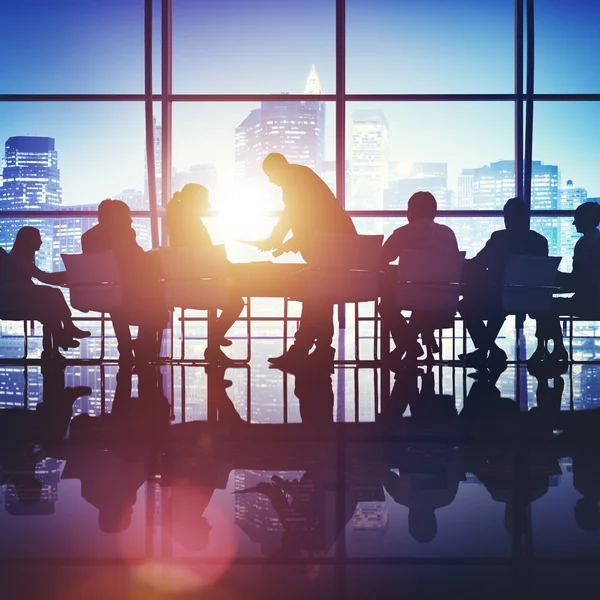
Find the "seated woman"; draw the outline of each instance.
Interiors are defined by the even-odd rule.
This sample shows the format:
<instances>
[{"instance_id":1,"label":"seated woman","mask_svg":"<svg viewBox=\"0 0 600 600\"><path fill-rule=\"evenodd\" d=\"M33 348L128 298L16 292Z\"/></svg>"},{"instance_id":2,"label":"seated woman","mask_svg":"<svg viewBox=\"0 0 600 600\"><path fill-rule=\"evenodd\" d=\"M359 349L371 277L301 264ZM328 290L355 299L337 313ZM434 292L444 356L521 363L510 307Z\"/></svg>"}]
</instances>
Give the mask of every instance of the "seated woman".
<instances>
[{"instance_id":1,"label":"seated woman","mask_svg":"<svg viewBox=\"0 0 600 600\"><path fill-rule=\"evenodd\" d=\"M88 337L91 332L81 330L73 323L70 310L61 291L52 287L33 284L32 277L50 285L67 285L66 272L47 273L35 266L35 254L42 245L41 235L38 229L27 226L19 229L12 250L4 257L2 272L2 286L5 305L30 319L39 320L44 326L44 347L43 358L58 358L62 356L58 349L76 348L81 344L76 339Z\"/></svg>"},{"instance_id":2,"label":"seated woman","mask_svg":"<svg viewBox=\"0 0 600 600\"><path fill-rule=\"evenodd\" d=\"M180 192L176 192L167 205L166 225L169 236L171 246L180 247L205 247L213 245L211 237L202 220L206 215L210 207L207 188L198 184L191 183L184 186ZM222 307L220 315L214 327L209 328L208 343L204 356L208 361L219 364L228 364L233 361L221 350L221 346L228 346L232 343L224 337L238 318L244 307L244 303L241 297L233 296L227 306Z\"/></svg>"},{"instance_id":3,"label":"seated woman","mask_svg":"<svg viewBox=\"0 0 600 600\"><path fill-rule=\"evenodd\" d=\"M548 360L559 365L565 365L568 360L568 353L564 345L559 319L559 315L568 315L597 318L596 300L600 289L600 232L598 228L600 221L600 204L590 201L577 206L573 223L578 233L583 234L574 247L572 273L558 273L557 282L563 293L574 293L570 298L558 298L554 300L554 309L552 313L538 316L536 334L539 345L529 360L534 363ZM547 344L552 339L554 347L551 353L548 352Z\"/></svg>"}]
</instances>

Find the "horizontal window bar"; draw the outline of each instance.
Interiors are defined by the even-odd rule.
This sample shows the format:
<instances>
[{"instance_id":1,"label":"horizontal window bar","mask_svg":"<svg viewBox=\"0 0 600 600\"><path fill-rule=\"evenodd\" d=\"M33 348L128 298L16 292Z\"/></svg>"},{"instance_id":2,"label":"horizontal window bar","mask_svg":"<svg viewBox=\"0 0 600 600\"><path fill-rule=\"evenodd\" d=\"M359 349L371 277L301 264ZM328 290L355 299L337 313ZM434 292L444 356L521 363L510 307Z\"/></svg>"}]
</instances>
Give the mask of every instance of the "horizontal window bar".
<instances>
[{"instance_id":1,"label":"horizontal window bar","mask_svg":"<svg viewBox=\"0 0 600 600\"><path fill-rule=\"evenodd\" d=\"M0 211L0 219L19 218L43 218L53 219L64 218L97 218L97 211L83 210L58 210L54 211L32 210L16 210L14 211ZM441 210L437 212L437 218L486 217L503 217L503 212L501 208L496 210ZM346 210L350 216L358 218L370 218L403 217L407 216L407 210ZM530 215L534 217L569 217L574 215L574 210L531 210ZM135 210L130 212L133 218L150 218L150 211L139 211ZM263 216L275 217L280 215L282 211L272 210L258 213ZM208 213L208 218L220 217L224 212L215 210ZM159 208L159 217L164 216L164 209Z\"/></svg>"},{"instance_id":2,"label":"horizontal window bar","mask_svg":"<svg viewBox=\"0 0 600 600\"><path fill-rule=\"evenodd\" d=\"M525 101L527 95L523 94L506 93L508 94L347 94L343 95L325 94L317 96L306 94L173 94L169 95L153 94L150 99L154 102L170 101L175 102L217 102L280 101L318 101L375 102L433 102L446 101L450 102L475 101ZM0 94L0 102L69 102L88 101L95 102L99 101L114 102L142 102L148 99L144 94ZM600 101L600 94L588 93L577 94L569 93L567 94L534 94L533 101Z\"/></svg>"}]
</instances>

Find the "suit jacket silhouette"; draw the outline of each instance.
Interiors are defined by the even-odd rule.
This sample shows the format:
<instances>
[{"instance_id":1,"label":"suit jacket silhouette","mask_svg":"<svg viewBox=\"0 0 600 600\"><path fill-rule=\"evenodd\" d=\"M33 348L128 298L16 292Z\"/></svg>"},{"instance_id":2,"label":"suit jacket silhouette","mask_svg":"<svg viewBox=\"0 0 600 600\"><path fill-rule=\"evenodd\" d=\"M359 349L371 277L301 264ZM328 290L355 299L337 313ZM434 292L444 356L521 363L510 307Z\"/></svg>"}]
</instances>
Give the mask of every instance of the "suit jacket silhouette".
<instances>
[{"instance_id":1,"label":"suit jacket silhouette","mask_svg":"<svg viewBox=\"0 0 600 600\"><path fill-rule=\"evenodd\" d=\"M276 246L281 244L289 231L293 233L294 245L294 250L300 252L305 260L309 263L312 237L316 233L353 234L357 233L351 218L344 210L326 183L311 169L303 165L291 164L286 171L286 179L282 186L284 210L269 239Z\"/></svg>"}]
</instances>

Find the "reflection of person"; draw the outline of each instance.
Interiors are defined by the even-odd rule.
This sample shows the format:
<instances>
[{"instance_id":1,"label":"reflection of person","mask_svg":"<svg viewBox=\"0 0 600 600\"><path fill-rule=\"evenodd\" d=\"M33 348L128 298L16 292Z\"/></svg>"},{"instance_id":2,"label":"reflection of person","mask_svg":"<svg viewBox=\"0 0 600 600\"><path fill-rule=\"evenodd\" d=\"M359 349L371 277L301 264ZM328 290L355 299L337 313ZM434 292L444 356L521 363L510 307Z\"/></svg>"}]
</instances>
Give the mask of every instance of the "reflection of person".
<instances>
[{"instance_id":1,"label":"reflection of person","mask_svg":"<svg viewBox=\"0 0 600 600\"><path fill-rule=\"evenodd\" d=\"M23 408L13 408L0 410L0 485L10 483L15 486L19 503L33 505L41 499L42 483L36 476L36 466L39 461L46 457L52 445L61 442L65 435L71 419L73 403L80 397L92 393L88 386L65 387L63 368L47 365L42 368L43 384L43 401L37 404L34 411Z\"/></svg>"},{"instance_id":2,"label":"reflection of person","mask_svg":"<svg viewBox=\"0 0 600 600\"><path fill-rule=\"evenodd\" d=\"M115 254L123 280L124 299L123 308L111 313L111 318L117 339L120 361L124 363L132 362L134 353L134 345L131 337L130 324L140 324L135 353L137 360L152 359L158 355L162 329L167 319L166 313L158 301L156 269L136 240L136 233L132 226L132 220L129 207L120 200L104 199L98 207L98 224L83 234L81 240L83 253L97 253L111 251Z\"/></svg>"},{"instance_id":3,"label":"reflection of person","mask_svg":"<svg viewBox=\"0 0 600 600\"><path fill-rule=\"evenodd\" d=\"M412 195L408 201L408 224L395 230L382 247L382 264L388 265L401 257L403 250L417 250L424 254L434 254L442 256L459 251L454 232L448 227L434 221L437 211L437 203L435 197L429 192L421 191ZM386 278L380 304L378 309L391 334L396 346L389 357L392 362L398 363L406 353L406 359L417 359L423 352L417 341L417 337L420 332L430 355L439 351L434 340L434 324L438 317L419 311L414 311L409 325L396 306L395 297L395 267L388 268L388 274Z\"/></svg>"},{"instance_id":4,"label":"reflection of person","mask_svg":"<svg viewBox=\"0 0 600 600\"><path fill-rule=\"evenodd\" d=\"M499 363L506 361L506 353L494 342L507 316L502 305L500 289L502 285L505 270L511 255L523 255L544 257L548 255L548 242L542 235L529 229L527 218L527 208L522 199L516 197L508 200L503 209L505 229L493 232L483 249L473 258L467 261L465 267L465 288L463 300L459 303L459 309L476 350L459 356L465 365L483 369L488 362ZM487 326L483 321L487 318Z\"/></svg>"},{"instance_id":5,"label":"reflection of person","mask_svg":"<svg viewBox=\"0 0 600 600\"><path fill-rule=\"evenodd\" d=\"M192 183L184 186L180 192L176 192L167 205L166 225L171 246L196 248L209 247L213 245L210 234L202 220L207 214L209 208L208 191L206 187ZM239 317L244 307L244 303L241 297L232 295L227 305L222 307L222 311L218 320L209 329L208 347L205 352L205 358L211 362L227 364L233 362L221 351L221 346L228 346L232 343L224 337Z\"/></svg>"},{"instance_id":6,"label":"reflection of person","mask_svg":"<svg viewBox=\"0 0 600 600\"><path fill-rule=\"evenodd\" d=\"M70 309L61 291L52 287L33 284L32 277L50 285L67 285L66 272L48 273L38 268L35 263L35 254L42 245L41 235L38 229L26 225L18 231L13 247L9 253L1 256L1 285L3 289L4 303L7 308L17 311L32 319L39 320L50 332L50 339L45 336L43 358L60 357L59 347L65 349L79 347L79 342L75 339L88 337L90 332L79 329L73 322Z\"/></svg>"},{"instance_id":7,"label":"reflection of person","mask_svg":"<svg viewBox=\"0 0 600 600\"><path fill-rule=\"evenodd\" d=\"M270 153L263 162L263 170L272 183L282 188L284 208L283 212L270 237L259 245L259 249L266 251L272 250L275 257L287 252L299 252L310 267L319 258L314 254L313 237L319 233L329 233L355 235L356 230L350 217L343 209L326 183L313 171L308 167L296 164L290 164L282 154ZM293 367L307 357L312 347L316 345L315 351L310 355L313 359L328 363L333 361L335 350L331 345L333 337L333 304L305 301L302 307L302 313L294 344L281 356L269 359L271 363L281 368ZM292 235L289 239L285 239L290 230Z\"/></svg>"},{"instance_id":8,"label":"reflection of person","mask_svg":"<svg viewBox=\"0 0 600 600\"><path fill-rule=\"evenodd\" d=\"M71 421L70 442L62 478L77 478L81 480L81 494L84 499L98 509L98 521L101 532L116 533L124 531L129 527L138 490L151 474L150 468L149 453L158 448L168 427L169 405L162 391L162 377L156 368L146 365L140 371L138 380L139 398L132 397L132 369L120 369L117 375L117 386L111 413L93 417L86 414L78 415Z\"/></svg>"}]
</instances>

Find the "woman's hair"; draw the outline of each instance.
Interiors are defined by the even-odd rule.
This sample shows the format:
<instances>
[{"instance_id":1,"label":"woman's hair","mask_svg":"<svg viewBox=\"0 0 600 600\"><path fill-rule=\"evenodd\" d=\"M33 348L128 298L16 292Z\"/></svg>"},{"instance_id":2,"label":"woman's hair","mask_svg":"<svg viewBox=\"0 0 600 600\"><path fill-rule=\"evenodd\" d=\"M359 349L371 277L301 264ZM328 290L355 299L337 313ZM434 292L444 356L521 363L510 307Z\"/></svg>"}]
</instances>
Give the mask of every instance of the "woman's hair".
<instances>
[{"instance_id":1,"label":"woman's hair","mask_svg":"<svg viewBox=\"0 0 600 600\"><path fill-rule=\"evenodd\" d=\"M18 252L37 250L37 245L41 238L40 232L37 228L30 226L23 226L17 233L13 247L13 251Z\"/></svg>"},{"instance_id":2,"label":"woman's hair","mask_svg":"<svg viewBox=\"0 0 600 600\"><path fill-rule=\"evenodd\" d=\"M208 199L208 189L200 184L191 183L184 186L181 191L175 192L168 204L166 208L166 226L170 236L172 237L174 233L189 226L194 220L203 216L210 207Z\"/></svg>"}]
</instances>

